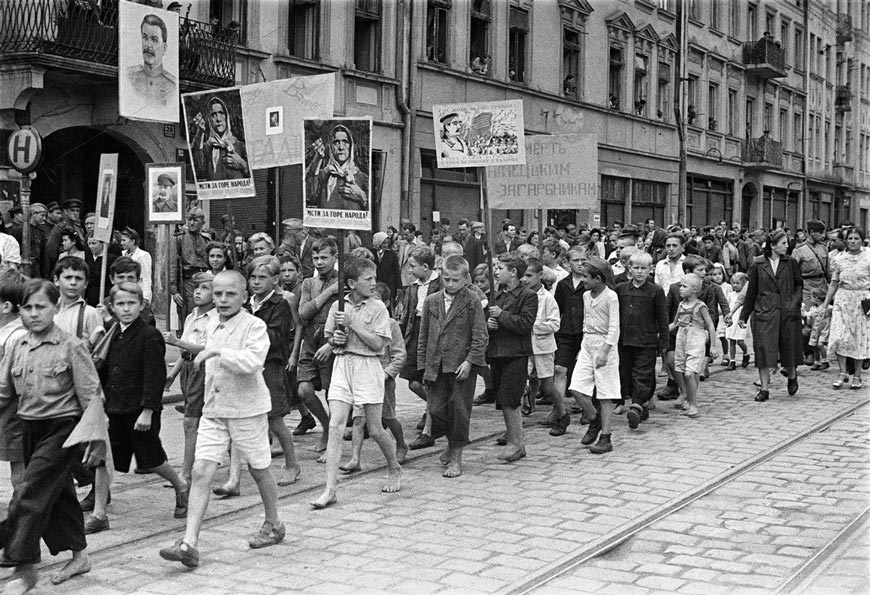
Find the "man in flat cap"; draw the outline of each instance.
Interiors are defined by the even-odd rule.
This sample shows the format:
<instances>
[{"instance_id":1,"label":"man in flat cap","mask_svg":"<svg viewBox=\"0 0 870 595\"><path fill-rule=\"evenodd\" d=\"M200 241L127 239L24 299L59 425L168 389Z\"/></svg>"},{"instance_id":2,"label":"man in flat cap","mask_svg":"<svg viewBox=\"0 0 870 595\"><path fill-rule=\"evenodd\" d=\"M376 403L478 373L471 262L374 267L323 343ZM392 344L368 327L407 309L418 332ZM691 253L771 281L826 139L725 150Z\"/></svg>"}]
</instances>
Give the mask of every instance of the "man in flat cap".
<instances>
[{"instance_id":1,"label":"man in flat cap","mask_svg":"<svg viewBox=\"0 0 870 595\"><path fill-rule=\"evenodd\" d=\"M811 303L810 297L813 290L818 289L826 291L828 286L829 272L828 251L825 239L826 228L824 223L818 220L811 220L806 223L807 235L806 242L796 247L792 254L792 258L799 264L803 283L803 303L807 304Z\"/></svg>"},{"instance_id":2,"label":"man in flat cap","mask_svg":"<svg viewBox=\"0 0 870 595\"><path fill-rule=\"evenodd\" d=\"M441 141L441 158L453 158L468 155L468 147L465 141L461 137L462 123L458 114L454 112L444 116L439 120L442 126Z\"/></svg>"},{"instance_id":3,"label":"man in flat cap","mask_svg":"<svg viewBox=\"0 0 870 595\"><path fill-rule=\"evenodd\" d=\"M178 209L178 203L176 191L176 182L173 176L167 173L163 173L158 176L154 197L152 204L152 213L175 213Z\"/></svg>"},{"instance_id":4,"label":"man in flat cap","mask_svg":"<svg viewBox=\"0 0 870 595\"><path fill-rule=\"evenodd\" d=\"M22 237L24 216L23 209L19 206L14 206L9 210L10 222L7 228L7 233L11 234L21 245Z\"/></svg>"},{"instance_id":5,"label":"man in flat cap","mask_svg":"<svg viewBox=\"0 0 870 595\"><path fill-rule=\"evenodd\" d=\"M48 266L48 261L45 248L47 238L46 233L46 219L48 212L47 206L39 202L30 204L30 255L31 263L30 276L36 278L51 279L51 273Z\"/></svg>"}]
</instances>

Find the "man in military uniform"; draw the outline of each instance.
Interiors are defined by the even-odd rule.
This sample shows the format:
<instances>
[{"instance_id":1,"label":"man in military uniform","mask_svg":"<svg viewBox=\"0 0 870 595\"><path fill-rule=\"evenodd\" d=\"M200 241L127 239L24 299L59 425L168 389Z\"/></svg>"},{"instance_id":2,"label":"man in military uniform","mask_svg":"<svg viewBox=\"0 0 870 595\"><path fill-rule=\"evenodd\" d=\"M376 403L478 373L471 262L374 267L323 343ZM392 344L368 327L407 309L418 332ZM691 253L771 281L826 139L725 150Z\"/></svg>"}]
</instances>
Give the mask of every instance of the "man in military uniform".
<instances>
[{"instance_id":1,"label":"man in military uniform","mask_svg":"<svg viewBox=\"0 0 870 595\"><path fill-rule=\"evenodd\" d=\"M799 264L803 281L803 304L811 303L810 297L813 290L817 288L827 292L829 274L828 251L825 241L825 234L826 228L824 223L818 220L811 220L806 223L807 233L806 242L795 248L791 256Z\"/></svg>"},{"instance_id":2,"label":"man in military uniform","mask_svg":"<svg viewBox=\"0 0 870 595\"><path fill-rule=\"evenodd\" d=\"M46 233L46 225L47 209L45 205L41 203L31 203L30 208L30 257L31 261L30 276L36 278L51 279L51 272L49 269L45 246L47 238Z\"/></svg>"},{"instance_id":3,"label":"man in military uniform","mask_svg":"<svg viewBox=\"0 0 870 595\"><path fill-rule=\"evenodd\" d=\"M148 106L153 107L157 106L164 107L177 100L177 80L163 69L163 57L167 48L167 28L162 19L155 15L147 15L143 20L140 28L142 45L143 65L133 67L127 70L127 75L130 86L138 96L142 98Z\"/></svg>"},{"instance_id":4,"label":"man in military uniform","mask_svg":"<svg viewBox=\"0 0 870 595\"><path fill-rule=\"evenodd\" d=\"M175 187L176 183L173 177L168 174L162 174L158 176L156 191L156 196L153 201L152 212L157 213L172 213L176 212L178 203L175 194Z\"/></svg>"},{"instance_id":5,"label":"man in military uniform","mask_svg":"<svg viewBox=\"0 0 870 595\"><path fill-rule=\"evenodd\" d=\"M206 246L211 241L210 237L202 233L205 216L202 209L196 208L188 212L186 232L175 237L175 249L171 255L170 280L170 290L173 300L177 305L180 322L185 320L187 314L194 308L193 297L195 286L192 279L196 273L208 271L208 264Z\"/></svg>"}]
</instances>

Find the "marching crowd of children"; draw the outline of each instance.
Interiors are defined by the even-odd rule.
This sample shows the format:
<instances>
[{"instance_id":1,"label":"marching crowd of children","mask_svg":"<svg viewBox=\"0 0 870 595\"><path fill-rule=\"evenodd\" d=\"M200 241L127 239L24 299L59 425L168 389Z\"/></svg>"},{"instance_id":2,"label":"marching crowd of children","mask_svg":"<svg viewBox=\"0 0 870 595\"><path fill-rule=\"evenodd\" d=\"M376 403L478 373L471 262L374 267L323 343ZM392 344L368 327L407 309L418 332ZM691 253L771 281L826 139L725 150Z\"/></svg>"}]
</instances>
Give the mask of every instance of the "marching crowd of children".
<instances>
[{"instance_id":1,"label":"marching crowd of children","mask_svg":"<svg viewBox=\"0 0 870 595\"><path fill-rule=\"evenodd\" d=\"M557 239L504 252L472 269L460 243L445 239L437 248L416 245L406 257L411 279L398 297L378 277L378 259L366 248L356 248L342 260L334 238L315 238L310 248L312 275L303 279L298 255L258 255L244 269L197 272L192 278L194 309L187 316L180 334L158 332L139 283L142 266L127 256L111 263L109 297L95 309L83 299L91 273L83 259L68 255L57 261L53 282L27 279L13 269L0 275L0 456L11 463L14 496L0 528L1 565L16 567L13 578L21 593L35 586L40 538L53 554L71 549L74 558L51 579L57 583L90 570L84 535L108 529L113 472L128 472L135 456L137 472L157 473L175 488L174 517L188 519L184 536L158 553L165 559L195 568L199 563L199 536L210 495L237 496L243 467L247 467L259 490L265 513L263 526L248 542L252 549L282 542L286 530L278 515L278 486L292 485L301 474L292 439L321 423L320 462L325 463L325 489L310 505L319 510L338 502L338 475L358 471L364 437L372 438L385 458L388 472L382 491L398 493L407 450L427 448L444 436L447 444L440 456L446 478L460 477L474 403L491 402L503 413L504 429L497 458L507 464L528 456L522 421L540 403L551 403L554 409L543 423L554 437L564 435L574 411L588 427L580 442L596 455L613 451L615 422L624 412L630 429L637 429L654 406L658 358L670 378L660 398L673 397L689 418L699 415L699 388L719 354L728 370L748 366L752 342L743 311L748 276L695 254L683 255L685 238L676 232L665 237L659 260L620 237L609 262L583 242L566 247ZM184 398L184 456L179 474L168 462L160 437L163 392L178 379ZM814 291L803 312L817 370L827 366L825 347L831 315L824 291ZM417 438L408 445L396 414L396 385L400 378L426 403ZM270 435L281 445L285 464L277 479L273 473ZM218 467L229 456L230 478L217 488L211 485ZM303 419L292 433L283 420L295 405ZM345 426L352 425L351 457L342 464ZM93 490L80 504L76 499L72 477ZM178 349L178 360L166 370L166 344ZM479 374L487 389L474 399ZM103 435L100 425L104 411L108 422Z\"/></svg>"}]
</instances>

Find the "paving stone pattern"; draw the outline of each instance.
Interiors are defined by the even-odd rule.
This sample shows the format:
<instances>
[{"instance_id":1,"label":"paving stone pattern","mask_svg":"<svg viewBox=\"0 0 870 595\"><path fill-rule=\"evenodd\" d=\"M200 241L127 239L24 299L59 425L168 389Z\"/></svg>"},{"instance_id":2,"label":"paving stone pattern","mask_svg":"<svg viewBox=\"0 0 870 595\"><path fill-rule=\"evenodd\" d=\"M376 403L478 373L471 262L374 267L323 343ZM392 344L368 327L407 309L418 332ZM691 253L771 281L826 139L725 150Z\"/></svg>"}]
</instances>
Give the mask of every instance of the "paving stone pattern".
<instances>
[{"instance_id":1,"label":"paving stone pattern","mask_svg":"<svg viewBox=\"0 0 870 595\"><path fill-rule=\"evenodd\" d=\"M555 439L534 424L549 412L541 409L526 420L528 457L513 464L501 464L491 438L473 444L466 450L464 476L444 480L433 448L406 463L401 493L381 494L382 470L343 480L339 487L337 506L313 513L307 505L320 491L325 474L308 449L319 437L309 435L296 442L304 470L300 484L280 489L280 511L288 531L284 544L262 550L250 551L246 542L263 521L256 492L246 473L242 498L212 502L200 541L202 565L194 571L160 560L156 551L181 536L183 523L171 519L171 492L153 479L122 477L110 510L112 529L89 540L94 570L56 589L43 580L37 592L97 595L127 593L273 593L298 590L313 593L502 593L548 572L585 549L589 543L633 523L640 516L692 492L723 473L845 409L869 399L866 391L833 391L830 386L833 374L806 373L799 396L787 398L783 377L775 379L769 403L753 403L753 371L718 372L701 385L700 415L694 419L684 417L667 402L662 402L638 431L630 432L623 417L615 421L614 452L601 456L590 455L578 442L586 428L573 424L566 435ZM545 590L566 589L573 592L692 592L772 587L772 579L803 560L866 503L867 447L866 407L850 420L804 442L681 512L686 520L667 519L616 553L638 557L629 563L613 554L582 566L597 568L593 576L565 576L545 585ZM474 408L472 439L500 432L501 416L490 408ZM399 411L409 440L423 407L402 388ZM384 464L374 444L366 443L363 468L371 469ZM752 577L743 582L727 582L724 577Z\"/></svg>"}]
</instances>

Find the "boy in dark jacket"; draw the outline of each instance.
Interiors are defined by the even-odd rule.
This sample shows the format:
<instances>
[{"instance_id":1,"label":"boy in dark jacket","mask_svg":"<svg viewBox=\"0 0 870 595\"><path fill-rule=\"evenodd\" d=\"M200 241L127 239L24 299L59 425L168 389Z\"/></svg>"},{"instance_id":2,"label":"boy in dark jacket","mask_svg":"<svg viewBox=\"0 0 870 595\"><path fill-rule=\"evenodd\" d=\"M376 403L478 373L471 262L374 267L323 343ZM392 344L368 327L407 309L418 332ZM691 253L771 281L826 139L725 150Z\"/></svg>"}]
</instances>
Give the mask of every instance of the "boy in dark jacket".
<instances>
[{"instance_id":1,"label":"boy in dark jacket","mask_svg":"<svg viewBox=\"0 0 870 595\"><path fill-rule=\"evenodd\" d=\"M505 448L498 458L511 463L526 456L522 430L520 408L523 392L528 380L528 357L533 355L531 333L537 314L537 295L522 284L521 280L525 273L526 263L511 252L500 255L494 269L496 287L489 302L487 325L489 332L489 342L486 359L490 366L496 407L502 411L506 427Z\"/></svg>"},{"instance_id":2,"label":"boy in dark jacket","mask_svg":"<svg viewBox=\"0 0 870 595\"><path fill-rule=\"evenodd\" d=\"M115 470L125 473L129 471L131 459L135 454L138 472L154 473L170 482L175 490L176 498L174 518L186 517L189 486L169 464L159 436L163 393L166 380L165 345L161 333L140 318L144 302L142 291L138 284L126 281L113 286L109 298L113 311L120 324L112 338L106 360L100 374L105 396L105 409L109 419L109 433ZM106 511L110 480L106 466L97 468L95 483L95 500L93 512L85 524L85 533L89 534L110 529Z\"/></svg>"}]
</instances>

